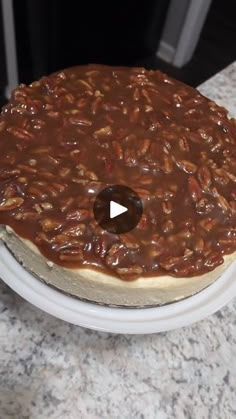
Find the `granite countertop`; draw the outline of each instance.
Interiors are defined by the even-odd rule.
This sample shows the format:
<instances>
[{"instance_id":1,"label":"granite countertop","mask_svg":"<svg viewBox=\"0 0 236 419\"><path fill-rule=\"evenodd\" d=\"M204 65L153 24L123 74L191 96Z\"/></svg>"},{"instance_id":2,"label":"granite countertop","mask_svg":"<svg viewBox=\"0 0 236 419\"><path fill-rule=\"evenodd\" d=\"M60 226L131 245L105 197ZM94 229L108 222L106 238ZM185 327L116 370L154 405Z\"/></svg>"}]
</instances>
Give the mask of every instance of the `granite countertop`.
<instances>
[{"instance_id":1,"label":"granite countertop","mask_svg":"<svg viewBox=\"0 0 236 419\"><path fill-rule=\"evenodd\" d=\"M0 419L81 419L182 419L186 418L211 419L232 419L236 417L236 299L220 311L203 321L183 329L161 334L139 336L117 335L95 332L71 325L48 315L26 302L0 281ZM228 108L232 115L236 115L236 62L201 86L200 91Z\"/></svg>"}]
</instances>

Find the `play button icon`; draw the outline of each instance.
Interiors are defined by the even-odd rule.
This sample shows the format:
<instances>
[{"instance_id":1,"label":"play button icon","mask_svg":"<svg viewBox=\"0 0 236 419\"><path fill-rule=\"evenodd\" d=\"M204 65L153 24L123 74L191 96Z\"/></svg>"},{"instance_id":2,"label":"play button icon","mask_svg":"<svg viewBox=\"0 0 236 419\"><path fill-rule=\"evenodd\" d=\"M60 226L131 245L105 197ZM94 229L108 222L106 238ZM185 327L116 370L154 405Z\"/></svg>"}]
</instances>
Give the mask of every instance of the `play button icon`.
<instances>
[{"instance_id":1,"label":"play button icon","mask_svg":"<svg viewBox=\"0 0 236 419\"><path fill-rule=\"evenodd\" d=\"M128 211L128 208L123 206L116 202L112 201L110 201L110 217L111 219L116 217Z\"/></svg>"},{"instance_id":2,"label":"play button icon","mask_svg":"<svg viewBox=\"0 0 236 419\"><path fill-rule=\"evenodd\" d=\"M98 194L94 203L94 216L100 227L109 232L115 234L122 234L131 231L139 222L143 212L142 203L136 192L128 187L123 185L111 185L104 189Z\"/></svg>"}]
</instances>

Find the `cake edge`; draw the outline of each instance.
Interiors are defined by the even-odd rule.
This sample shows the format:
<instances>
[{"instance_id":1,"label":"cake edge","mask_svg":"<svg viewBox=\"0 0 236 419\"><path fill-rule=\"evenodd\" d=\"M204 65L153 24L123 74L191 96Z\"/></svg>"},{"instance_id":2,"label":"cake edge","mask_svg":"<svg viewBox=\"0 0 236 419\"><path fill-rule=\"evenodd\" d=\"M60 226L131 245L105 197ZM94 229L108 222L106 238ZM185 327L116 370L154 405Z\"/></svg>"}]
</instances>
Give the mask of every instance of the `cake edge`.
<instances>
[{"instance_id":1,"label":"cake edge","mask_svg":"<svg viewBox=\"0 0 236 419\"><path fill-rule=\"evenodd\" d=\"M74 297L84 300L100 304L125 307L134 307L157 306L175 302L191 296L201 291L216 281L227 268L235 259L236 252L230 255L224 256L224 263L208 273L199 276L180 278L169 276L147 277L128 282L104 273L91 269L70 269L62 267L46 259L32 242L19 236L9 227L0 226L0 237L14 256L18 262L22 264L24 268L46 284Z\"/></svg>"}]
</instances>

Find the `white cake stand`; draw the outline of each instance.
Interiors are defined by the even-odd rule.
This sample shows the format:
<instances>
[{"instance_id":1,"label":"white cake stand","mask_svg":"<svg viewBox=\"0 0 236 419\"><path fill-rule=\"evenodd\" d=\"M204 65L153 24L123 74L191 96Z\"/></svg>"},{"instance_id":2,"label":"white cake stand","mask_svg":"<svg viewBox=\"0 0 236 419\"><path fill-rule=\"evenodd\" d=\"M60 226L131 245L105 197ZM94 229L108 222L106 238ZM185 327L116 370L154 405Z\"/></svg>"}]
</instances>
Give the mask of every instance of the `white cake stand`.
<instances>
[{"instance_id":1,"label":"white cake stand","mask_svg":"<svg viewBox=\"0 0 236 419\"><path fill-rule=\"evenodd\" d=\"M130 334L143 334L163 332L186 326L203 319L221 308L236 296L236 261L226 270L219 279L206 289L195 295L178 302L159 307L151 308L117 308L101 306L93 303L85 302L56 290L43 283L23 268L15 259L5 246L1 242L0 247L0 276L7 285L25 299L37 307L50 314L65 321L87 328L108 332Z\"/></svg>"}]
</instances>

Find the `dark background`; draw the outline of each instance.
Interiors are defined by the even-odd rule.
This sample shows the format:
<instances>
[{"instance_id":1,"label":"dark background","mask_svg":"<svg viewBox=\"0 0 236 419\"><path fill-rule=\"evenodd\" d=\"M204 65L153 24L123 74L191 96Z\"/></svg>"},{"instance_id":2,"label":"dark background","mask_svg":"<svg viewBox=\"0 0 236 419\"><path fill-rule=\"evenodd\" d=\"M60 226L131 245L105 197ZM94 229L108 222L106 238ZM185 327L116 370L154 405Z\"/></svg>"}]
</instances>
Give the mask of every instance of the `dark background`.
<instances>
[{"instance_id":1,"label":"dark background","mask_svg":"<svg viewBox=\"0 0 236 419\"><path fill-rule=\"evenodd\" d=\"M55 0L15 0L14 4L16 28L16 34L18 45L18 59L20 70L20 81L28 82L41 76L59 69L78 64L93 63L100 63L118 65L133 65L137 62L156 53L169 3L169 0L146 0L140 3L136 0L103 1Z\"/></svg>"},{"instance_id":2,"label":"dark background","mask_svg":"<svg viewBox=\"0 0 236 419\"><path fill-rule=\"evenodd\" d=\"M4 45L3 31L2 22L2 10L0 6L0 99L3 94L4 87L5 87L7 83L6 76L5 56Z\"/></svg>"}]
</instances>

